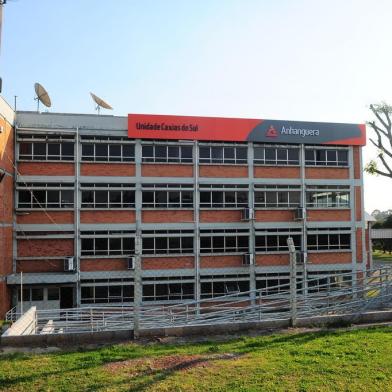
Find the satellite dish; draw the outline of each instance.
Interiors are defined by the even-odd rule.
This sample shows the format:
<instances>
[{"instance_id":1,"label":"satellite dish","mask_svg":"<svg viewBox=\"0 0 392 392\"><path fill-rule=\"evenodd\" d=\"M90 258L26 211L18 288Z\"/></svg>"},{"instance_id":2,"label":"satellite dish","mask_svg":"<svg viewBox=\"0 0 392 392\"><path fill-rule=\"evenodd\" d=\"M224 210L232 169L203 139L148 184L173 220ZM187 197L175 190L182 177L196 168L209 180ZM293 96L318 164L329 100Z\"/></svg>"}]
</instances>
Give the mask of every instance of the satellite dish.
<instances>
[{"instance_id":1,"label":"satellite dish","mask_svg":"<svg viewBox=\"0 0 392 392\"><path fill-rule=\"evenodd\" d=\"M97 104L96 109L99 115L100 111L100 109L103 108L111 110L113 110L113 108L106 102L105 101L94 94L90 92L90 94L95 103Z\"/></svg>"},{"instance_id":2,"label":"satellite dish","mask_svg":"<svg viewBox=\"0 0 392 392\"><path fill-rule=\"evenodd\" d=\"M39 111L39 102L40 102L47 107L51 107L51 101L48 93L43 86L39 83L35 83L34 86L35 92L37 96L35 99L36 101L37 99L37 111Z\"/></svg>"}]
</instances>

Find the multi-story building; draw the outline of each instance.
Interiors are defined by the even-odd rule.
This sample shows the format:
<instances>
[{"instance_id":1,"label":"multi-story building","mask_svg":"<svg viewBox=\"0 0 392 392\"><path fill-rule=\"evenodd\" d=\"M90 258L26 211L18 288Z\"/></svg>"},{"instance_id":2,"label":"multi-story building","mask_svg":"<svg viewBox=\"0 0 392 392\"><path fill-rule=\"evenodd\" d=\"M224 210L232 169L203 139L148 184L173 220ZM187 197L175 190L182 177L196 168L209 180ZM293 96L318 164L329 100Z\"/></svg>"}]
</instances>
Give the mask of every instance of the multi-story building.
<instances>
[{"instance_id":1,"label":"multi-story building","mask_svg":"<svg viewBox=\"0 0 392 392\"><path fill-rule=\"evenodd\" d=\"M267 294L279 283L289 282L288 236L292 237L302 260L297 269L300 277L330 280L340 272L352 272L352 281L367 266L363 197L361 148L365 143L365 125L222 118L140 115L124 117L76 114L17 112L15 122L15 162L8 167L5 194L9 201L2 213L8 217L4 248L13 250L12 256L0 260L4 267L0 270L12 299L2 305L3 312L10 303L19 306L23 295L23 307L55 308L102 304L131 304L136 298L144 303L177 303L263 288ZM14 214L12 208L13 190L15 199ZM10 227L14 222L13 241ZM13 151L6 153L13 160Z\"/></svg>"}]
</instances>

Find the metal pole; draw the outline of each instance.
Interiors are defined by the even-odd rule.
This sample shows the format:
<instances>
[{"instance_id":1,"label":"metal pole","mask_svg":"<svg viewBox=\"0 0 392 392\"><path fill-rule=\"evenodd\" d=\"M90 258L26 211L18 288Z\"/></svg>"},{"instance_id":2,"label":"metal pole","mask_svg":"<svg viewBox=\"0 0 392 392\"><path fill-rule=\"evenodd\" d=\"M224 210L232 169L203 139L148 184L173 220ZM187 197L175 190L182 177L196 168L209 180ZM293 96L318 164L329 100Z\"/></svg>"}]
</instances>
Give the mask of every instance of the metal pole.
<instances>
[{"instance_id":1,"label":"metal pole","mask_svg":"<svg viewBox=\"0 0 392 392\"><path fill-rule=\"evenodd\" d=\"M23 314L23 273L21 270L20 275L20 287L21 295L20 300L21 306L20 304L21 314Z\"/></svg>"},{"instance_id":2,"label":"metal pole","mask_svg":"<svg viewBox=\"0 0 392 392\"><path fill-rule=\"evenodd\" d=\"M296 264L296 251L292 237L289 237L287 240L289 250L290 262L290 300L291 318L290 322L292 327L295 327L296 323L297 315L297 287L296 277L297 273Z\"/></svg>"}]
</instances>

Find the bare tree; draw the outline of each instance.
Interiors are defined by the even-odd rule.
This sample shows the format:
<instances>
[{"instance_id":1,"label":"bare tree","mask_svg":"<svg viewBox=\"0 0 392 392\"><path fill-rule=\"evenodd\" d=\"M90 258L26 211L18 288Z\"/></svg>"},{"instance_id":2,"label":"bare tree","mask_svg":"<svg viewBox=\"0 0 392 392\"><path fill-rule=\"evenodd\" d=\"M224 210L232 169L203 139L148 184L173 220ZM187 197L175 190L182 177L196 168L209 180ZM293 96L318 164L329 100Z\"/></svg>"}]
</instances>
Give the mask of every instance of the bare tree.
<instances>
[{"instance_id":1,"label":"bare tree","mask_svg":"<svg viewBox=\"0 0 392 392\"><path fill-rule=\"evenodd\" d=\"M375 134L375 138L370 138L370 142L378 149L377 160L371 160L365 167L365 171L370 174L376 174L392 178L392 106L385 103L375 105L370 105L370 109L376 118L374 121L367 122L367 125L371 127ZM381 167L377 166L381 162Z\"/></svg>"}]
</instances>

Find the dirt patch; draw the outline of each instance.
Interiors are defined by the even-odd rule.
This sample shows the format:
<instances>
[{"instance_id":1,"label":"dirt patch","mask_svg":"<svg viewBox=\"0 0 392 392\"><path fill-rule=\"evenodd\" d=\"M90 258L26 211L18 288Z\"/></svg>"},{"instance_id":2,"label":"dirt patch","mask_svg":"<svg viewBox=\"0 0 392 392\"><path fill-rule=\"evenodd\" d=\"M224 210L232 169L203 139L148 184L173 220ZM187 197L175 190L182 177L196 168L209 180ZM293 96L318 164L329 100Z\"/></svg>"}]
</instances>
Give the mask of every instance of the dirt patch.
<instances>
[{"instance_id":1,"label":"dirt patch","mask_svg":"<svg viewBox=\"0 0 392 392\"><path fill-rule=\"evenodd\" d=\"M105 368L111 373L125 372L131 375L150 374L158 372L170 372L190 369L196 367L206 367L210 361L234 359L238 358L242 354L234 353L225 353L223 354L201 355L171 355L145 359L125 360L127 361L114 362L106 365Z\"/></svg>"}]
</instances>

